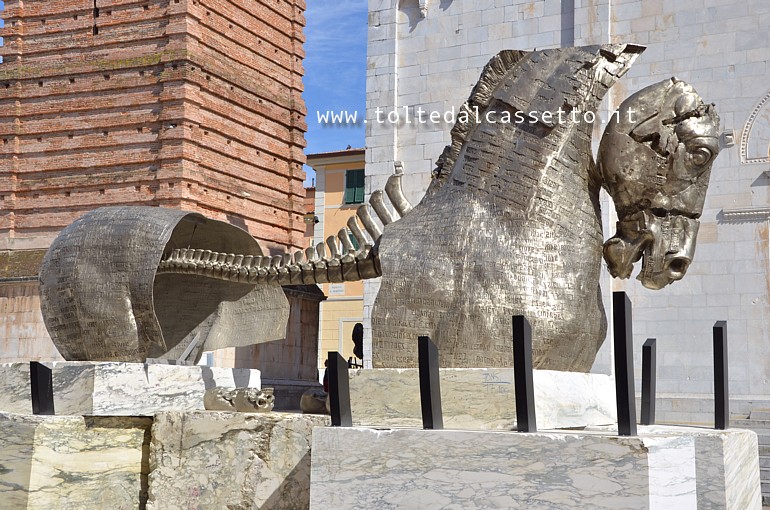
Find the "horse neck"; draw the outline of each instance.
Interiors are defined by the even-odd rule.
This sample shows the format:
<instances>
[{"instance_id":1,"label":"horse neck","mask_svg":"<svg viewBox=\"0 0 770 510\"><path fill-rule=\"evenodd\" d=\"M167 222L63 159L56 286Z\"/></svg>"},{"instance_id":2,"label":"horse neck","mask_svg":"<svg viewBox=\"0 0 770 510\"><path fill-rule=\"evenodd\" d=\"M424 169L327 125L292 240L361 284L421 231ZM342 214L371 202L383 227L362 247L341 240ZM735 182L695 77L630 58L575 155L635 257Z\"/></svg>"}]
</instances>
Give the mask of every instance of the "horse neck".
<instances>
[{"instance_id":1,"label":"horse neck","mask_svg":"<svg viewBox=\"0 0 770 510\"><path fill-rule=\"evenodd\" d=\"M539 216L556 220L553 216L567 214L571 211L588 210L593 214L598 203L599 184L593 177L590 141L592 125L582 122L558 123L551 128L538 124L495 123L481 122L470 133L452 173L452 180L470 190L477 190L480 196L488 196L495 205L498 213L516 218ZM479 118L484 119L487 112L483 111Z\"/></svg>"}]
</instances>

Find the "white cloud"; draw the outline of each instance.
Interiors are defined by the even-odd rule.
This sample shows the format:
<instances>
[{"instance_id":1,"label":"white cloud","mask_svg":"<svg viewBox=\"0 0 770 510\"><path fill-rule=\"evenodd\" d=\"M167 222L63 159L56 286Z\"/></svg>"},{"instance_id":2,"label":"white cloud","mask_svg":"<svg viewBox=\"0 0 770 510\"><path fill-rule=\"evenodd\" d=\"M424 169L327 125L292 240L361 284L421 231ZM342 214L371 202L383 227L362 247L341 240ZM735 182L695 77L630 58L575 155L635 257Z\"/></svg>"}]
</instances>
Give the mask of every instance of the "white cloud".
<instances>
[{"instance_id":1,"label":"white cloud","mask_svg":"<svg viewBox=\"0 0 770 510\"><path fill-rule=\"evenodd\" d=\"M305 29L305 34L307 39L306 50L308 60L320 63L349 63L356 62L362 51L365 57L367 26L367 15L368 11L367 2L360 0L309 0L305 15L307 22Z\"/></svg>"}]
</instances>

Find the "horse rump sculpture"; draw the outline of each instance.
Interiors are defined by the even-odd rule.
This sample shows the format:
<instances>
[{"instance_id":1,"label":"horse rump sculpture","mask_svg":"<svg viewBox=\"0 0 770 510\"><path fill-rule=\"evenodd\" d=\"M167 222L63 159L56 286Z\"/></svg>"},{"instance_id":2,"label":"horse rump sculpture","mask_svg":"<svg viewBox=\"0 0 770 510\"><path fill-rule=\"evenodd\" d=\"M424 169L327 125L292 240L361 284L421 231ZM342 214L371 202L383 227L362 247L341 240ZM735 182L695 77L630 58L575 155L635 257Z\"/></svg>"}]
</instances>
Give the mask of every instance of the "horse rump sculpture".
<instances>
[{"instance_id":1,"label":"horse rump sculpture","mask_svg":"<svg viewBox=\"0 0 770 510\"><path fill-rule=\"evenodd\" d=\"M141 277L127 271L99 272L99 285L123 296L114 311L94 303L102 318L112 314L132 315L133 320L150 317L160 280L164 293L195 294L198 286L215 279L249 296L259 298L265 319L248 322L248 328L262 327L262 333L248 337L256 341L279 334L267 324L279 318L282 306L279 285L351 281L383 276L372 314L373 364L380 367L416 367L415 338L426 333L439 345L442 367L508 367L512 361L510 334L512 314L529 316L533 329L535 366L543 369L588 371L605 336L606 324L598 285L602 255L614 277L629 278L635 262L642 258L641 283L655 290L683 277L692 258L712 162L717 154L719 121L712 105L705 104L690 86L674 78L650 86L626 99L607 125L595 163L590 150L595 111L606 92L628 69L644 48L636 45L607 45L526 52L504 51L490 59L452 131L452 142L440 157L432 183L420 203L412 207L401 190L402 169L398 166L383 191L376 191L347 223L361 248L354 249L344 229L323 243L313 249L269 257L254 245L250 251L221 240L217 246L207 245L209 236L175 233L187 213L178 213L156 239L152 253L142 265ZM72 264L65 245L75 240L66 228L51 248L41 271L43 310L52 337L64 354L77 335L71 325L95 320L81 314L66 323L55 318L63 314L77 281L95 280L86 259ZM166 324L172 324L173 310L156 327L137 334L157 351L188 343L200 317L206 325L224 312L200 313L164 343ZM603 186L614 199L619 218L616 235L603 244L598 192ZM129 273L139 278L144 298L139 315L132 304ZM109 222L107 208L83 217ZM230 328L251 312L227 315ZM225 328L218 328L216 346L227 344ZM118 243L109 248L128 257L131 250Z\"/></svg>"}]
</instances>

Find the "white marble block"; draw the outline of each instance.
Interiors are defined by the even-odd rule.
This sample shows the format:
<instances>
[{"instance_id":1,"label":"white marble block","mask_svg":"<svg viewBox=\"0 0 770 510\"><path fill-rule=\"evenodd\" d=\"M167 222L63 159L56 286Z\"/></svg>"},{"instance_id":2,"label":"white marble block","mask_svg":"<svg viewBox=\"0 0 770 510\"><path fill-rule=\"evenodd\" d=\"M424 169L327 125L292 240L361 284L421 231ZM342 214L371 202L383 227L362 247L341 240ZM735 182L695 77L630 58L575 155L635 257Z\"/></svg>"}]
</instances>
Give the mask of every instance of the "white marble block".
<instances>
[{"instance_id":1,"label":"white marble block","mask_svg":"<svg viewBox=\"0 0 770 510\"><path fill-rule=\"evenodd\" d=\"M198 366L112 362L51 362L46 364L52 371L55 413L61 415L152 416L156 411L169 410L190 411L204 409L203 397L206 389L217 386L261 388L260 371L251 369L238 369ZM0 412L32 413L29 363L0 364Z\"/></svg>"},{"instance_id":2,"label":"white marble block","mask_svg":"<svg viewBox=\"0 0 770 510\"><path fill-rule=\"evenodd\" d=\"M510 509L675 510L704 509L761 510L757 441L755 433L745 430L716 431L703 429L655 426L640 428L639 437L619 437L608 431L569 431L527 434L495 431L423 430L377 430L365 428L318 428L313 433L310 510L374 508L436 510Z\"/></svg>"},{"instance_id":3,"label":"white marble block","mask_svg":"<svg viewBox=\"0 0 770 510\"><path fill-rule=\"evenodd\" d=\"M477 430L515 430L515 399L512 368L440 368L441 401L445 428ZM614 380L608 375L536 370L533 377L537 426L541 429L570 428L616 423L616 409ZM355 425L422 427L418 371L414 369L358 369L349 371L352 417Z\"/></svg>"},{"instance_id":4,"label":"white marble block","mask_svg":"<svg viewBox=\"0 0 770 510\"><path fill-rule=\"evenodd\" d=\"M4 432L0 436L0 508L19 510L36 510L131 509L142 508L146 497L147 455L151 418L115 417L36 416L0 413L0 426Z\"/></svg>"},{"instance_id":5,"label":"white marble block","mask_svg":"<svg viewBox=\"0 0 770 510\"><path fill-rule=\"evenodd\" d=\"M329 417L284 413L253 414L222 412L163 412L156 415L152 431L152 446L150 456L149 495L147 510L228 509L295 510L308 508L311 461L310 445L313 428L329 425Z\"/></svg>"},{"instance_id":6,"label":"white marble block","mask_svg":"<svg viewBox=\"0 0 770 510\"><path fill-rule=\"evenodd\" d=\"M286 413L194 412L159 412L155 418L118 416L114 417L37 416L0 413L0 509L27 510L150 510L227 509L294 510L307 509L309 505L311 435L314 428L329 425L329 417Z\"/></svg>"}]
</instances>

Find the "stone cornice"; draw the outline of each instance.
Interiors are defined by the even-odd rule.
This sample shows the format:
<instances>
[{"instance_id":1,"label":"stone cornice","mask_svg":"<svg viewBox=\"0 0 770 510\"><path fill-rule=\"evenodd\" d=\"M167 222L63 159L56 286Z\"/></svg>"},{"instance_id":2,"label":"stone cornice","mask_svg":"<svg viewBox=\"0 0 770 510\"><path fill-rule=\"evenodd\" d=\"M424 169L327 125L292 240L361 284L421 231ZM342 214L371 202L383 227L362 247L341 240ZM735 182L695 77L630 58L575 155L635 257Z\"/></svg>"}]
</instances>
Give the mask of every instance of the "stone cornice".
<instances>
[{"instance_id":1,"label":"stone cornice","mask_svg":"<svg viewBox=\"0 0 770 510\"><path fill-rule=\"evenodd\" d=\"M753 207L755 208L734 209L730 210L724 209L722 211L722 220L725 222L735 223L740 222L753 222L766 221L770 219L770 207Z\"/></svg>"}]
</instances>

